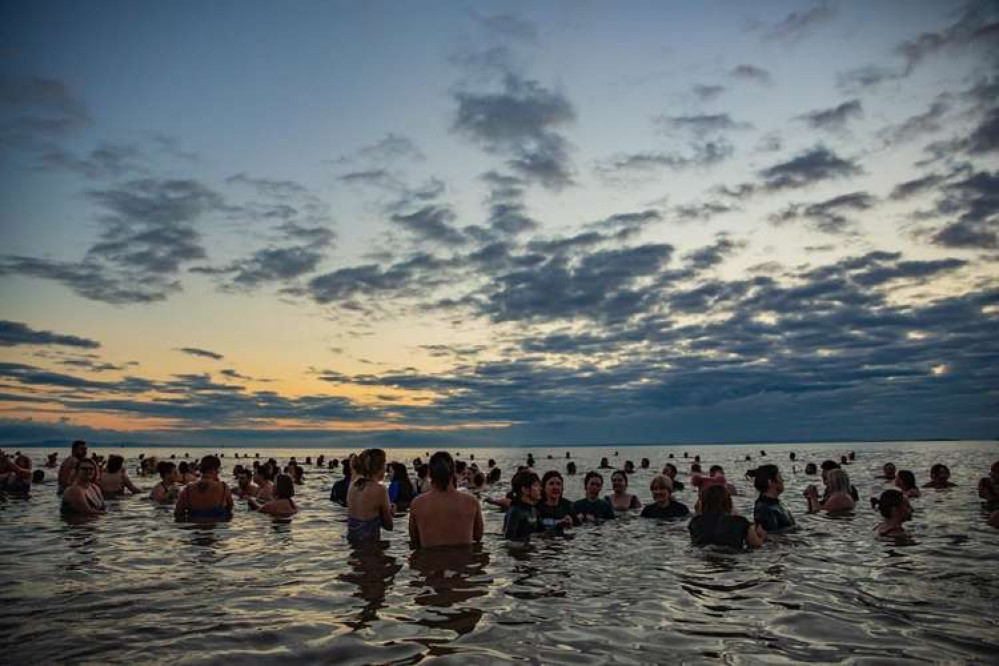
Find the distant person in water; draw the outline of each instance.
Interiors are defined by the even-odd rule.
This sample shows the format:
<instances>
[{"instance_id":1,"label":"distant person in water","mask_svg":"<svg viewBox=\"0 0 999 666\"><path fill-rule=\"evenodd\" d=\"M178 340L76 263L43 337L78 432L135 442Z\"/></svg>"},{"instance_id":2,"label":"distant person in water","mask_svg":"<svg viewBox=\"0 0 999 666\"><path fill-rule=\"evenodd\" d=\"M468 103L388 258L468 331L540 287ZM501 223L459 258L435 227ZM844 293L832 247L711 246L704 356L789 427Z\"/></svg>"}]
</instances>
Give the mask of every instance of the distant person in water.
<instances>
[{"instance_id":1,"label":"distant person in water","mask_svg":"<svg viewBox=\"0 0 999 666\"><path fill-rule=\"evenodd\" d=\"M817 465L813 462L808 462L805 467L805 475L817 475Z\"/></svg>"},{"instance_id":2,"label":"distant person in water","mask_svg":"<svg viewBox=\"0 0 999 666\"><path fill-rule=\"evenodd\" d=\"M352 480L347 496L348 515L348 539L354 542L378 541L381 529L393 530L393 511L387 490L381 483L384 478L386 469L386 453L381 449L365 449L353 459Z\"/></svg>"},{"instance_id":3,"label":"distant person in water","mask_svg":"<svg viewBox=\"0 0 999 666\"><path fill-rule=\"evenodd\" d=\"M58 492L62 493L73 481L79 462L87 458L87 445L85 441L81 440L77 440L72 443L71 450L71 455L64 460L59 469L58 482ZM98 477L96 471L94 477L91 481L95 483Z\"/></svg>"},{"instance_id":4,"label":"distant person in water","mask_svg":"<svg viewBox=\"0 0 999 666\"><path fill-rule=\"evenodd\" d=\"M440 451L430 457L428 467L431 486L429 490L414 499L410 508L409 531L411 543L416 548L465 545L481 541L484 530L480 504L474 497L457 490L454 460L448 452Z\"/></svg>"},{"instance_id":5,"label":"distant person in water","mask_svg":"<svg viewBox=\"0 0 999 666\"><path fill-rule=\"evenodd\" d=\"M627 492L628 484L628 477L627 473L621 470L617 470L611 474L611 480L613 492L604 498L611 504L615 511L626 511L632 509L638 509L642 508L642 504L637 495Z\"/></svg>"},{"instance_id":6,"label":"distant person in water","mask_svg":"<svg viewBox=\"0 0 999 666\"><path fill-rule=\"evenodd\" d=\"M921 496L921 492L918 486L914 473L908 470L900 470L897 473L894 483L895 487L902 491L907 498L915 498Z\"/></svg>"},{"instance_id":7,"label":"distant person in water","mask_svg":"<svg viewBox=\"0 0 999 666\"><path fill-rule=\"evenodd\" d=\"M232 493L226 484L219 479L221 464L220 459L212 454L202 457L199 467L202 476L198 481L184 486L179 492L174 510L176 520L205 521L226 521L231 519L234 503Z\"/></svg>"},{"instance_id":8,"label":"distant person in water","mask_svg":"<svg viewBox=\"0 0 999 666\"><path fill-rule=\"evenodd\" d=\"M293 478L287 474L278 474L275 480L273 499L261 505L253 499L248 499L248 507L252 510L276 517L286 517L294 515L298 510L293 498L295 493Z\"/></svg>"},{"instance_id":9,"label":"distant person in water","mask_svg":"<svg viewBox=\"0 0 999 666\"><path fill-rule=\"evenodd\" d=\"M517 473L512 480L512 487L514 498L506 514L504 521L504 537L510 540L523 541L529 538L531 534L542 530L536 506L541 499L542 493L541 482L537 475L533 472L525 470Z\"/></svg>"},{"instance_id":10,"label":"distant person in water","mask_svg":"<svg viewBox=\"0 0 999 666\"><path fill-rule=\"evenodd\" d=\"M992 507L999 507L999 461L992 463L989 476L981 478L978 484L978 496L985 501L987 506Z\"/></svg>"},{"instance_id":11,"label":"distant person in water","mask_svg":"<svg viewBox=\"0 0 999 666\"><path fill-rule=\"evenodd\" d=\"M932 466L930 472L930 481L922 486L925 488L946 489L957 486L956 484L949 481L950 475L950 471L948 467L940 462Z\"/></svg>"},{"instance_id":12,"label":"distant person in water","mask_svg":"<svg viewBox=\"0 0 999 666\"><path fill-rule=\"evenodd\" d=\"M566 464L566 473L571 476L575 475L577 471L577 467L575 461L571 461Z\"/></svg>"},{"instance_id":13,"label":"distant person in water","mask_svg":"<svg viewBox=\"0 0 999 666\"><path fill-rule=\"evenodd\" d=\"M793 528L796 524L792 515L779 499L780 494L784 491L784 483L778 467L772 464L758 466L754 480L754 485L760 494L754 505L754 521L768 533L779 533Z\"/></svg>"},{"instance_id":14,"label":"distant person in water","mask_svg":"<svg viewBox=\"0 0 999 666\"><path fill-rule=\"evenodd\" d=\"M832 471L841 470L841 465L831 460L827 460L822 463L822 476L824 488L820 501L821 504L825 504L829 499L831 492L828 481L828 476ZM849 494L855 502L859 501L859 493L854 486L850 485Z\"/></svg>"},{"instance_id":15,"label":"distant person in water","mask_svg":"<svg viewBox=\"0 0 999 666\"><path fill-rule=\"evenodd\" d=\"M54 469L58 467L58 461L57 463L58 455L57 451L52 453L48 454L46 462L45 467L50 469Z\"/></svg>"},{"instance_id":16,"label":"distant person in water","mask_svg":"<svg viewBox=\"0 0 999 666\"><path fill-rule=\"evenodd\" d=\"M602 457L600 463L599 468L602 469L610 469L612 465L610 465L607 457Z\"/></svg>"},{"instance_id":17,"label":"distant person in water","mask_svg":"<svg viewBox=\"0 0 999 666\"><path fill-rule=\"evenodd\" d=\"M94 481L97 471L97 464L90 459L78 460L76 469L72 482L63 493L61 508L64 513L80 516L91 516L102 515L106 513L104 498L99 486Z\"/></svg>"},{"instance_id":18,"label":"distant person in water","mask_svg":"<svg viewBox=\"0 0 999 666\"><path fill-rule=\"evenodd\" d=\"M886 481L894 481L896 477L897 472L896 467L893 463L889 462L883 465L882 474L876 477L878 479L883 479Z\"/></svg>"},{"instance_id":19,"label":"distant person in water","mask_svg":"<svg viewBox=\"0 0 999 666\"><path fill-rule=\"evenodd\" d=\"M912 508L907 499L902 492L896 489L888 489L883 491L880 497L871 499L872 507L879 510L884 520L877 528L879 535L885 537L899 537L908 535L902 524L912 518Z\"/></svg>"},{"instance_id":20,"label":"distant person in water","mask_svg":"<svg viewBox=\"0 0 999 666\"><path fill-rule=\"evenodd\" d=\"M717 545L741 550L747 547L755 548L762 545L766 537L766 532L758 525L753 525L745 517L732 515L733 506L731 498L724 486L716 485L706 489L702 498L702 512L691 519L688 528L692 542L696 546Z\"/></svg>"},{"instance_id":21,"label":"distant person in water","mask_svg":"<svg viewBox=\"0 0 999 666\"><path fill-rule=\"evenodd\" d=\"M634 463L630 460L625 462L624 471L628 474L634 474L635 468Z\"/></svg>"},{"instance_id":22,"label":"distant person in water","mask_svg":"<svg viewBox=\"0 0 999 666\"><path fill-rule=\"evenodd\" d=\"M259 489L252 481L253 475L251 471L246 469L241 469L237 476L237 487L235 491L237 497L242 500L248 500L256 497Z\"/></svg>"},{"instance_id":23,"label":"distant person in water","mask_svg":"<svg viewBox=\"0 0 999 666\"><path fill-rule=\"evenodd\" d=\"M113 454L108 457L107 466L98 483L105 497L123 496L126 489L133 494L139 494L141 491L129 478L124 466L124 458L119 455Z\"/></svg>"},{"instance_id":24,"label":"distant person in water","mask_svg":"<svg viewBox=\"0 0 999 666\"><path fill-rule=\"evenodd\" d=\"M343 475L343 478L334 483L331 489L330 500L343 506L347 506L347 497L351 482L353 454L341 462Z\"/></svg>"},{"instance_id":25,"label":"distant person in water","mask_svg":"<svg viewBox=\"0 0 999 666\"><path fill-rule=\"evenodd\" d=\"M150 495L151 499L159 504L175 503L180 489L179 480L177 473L175 464L168 461L162 461L157 464L157 470L161 480L153 488Z\"/></svg>"},{"instance_id":26,"label":"distant person in water","mask_svg":"<svg viewBox=\"0 0 999 666\"><path fill-rule=\"evenodd\" d=\"M578 523L574 516L572 503L563 497L564 485L563 477L558 471L550 470L541 477L542 493L542 499L537 505L538 516L542 526L547 531L559 532Z\"/></svg>"},{"instance_id":27,"label":"distant person in water","mask_svg":"<svg viewBox=\"0 0 999 666\"><path fill-rule=\"evenodd\" d=\"M678 472L677 467L672 463L666 463L662 471L662 474L668 477L672 483L673 491L676 492L684 490L684 484L676 479Z\"/></svg>"},{"instance_id":28,"label":"distant person in water","mask_svg":"<svg viewBox=\"0 0 999 666\"><path fill-rule=\"evenodd\" d=\"M671 480L663 475L658 475L651 480L650 489L654 502L643 507L641 514L642 518L673 519L685 517L690 514L689 508L681 502L672 500L673 485Z\"/></svg>"},{"instance_id":29,"label":"distant person in water","mask_svg":"<svg viewBox=\"0 0 999 666\"><path fill-rule=\"evenodd\" d=\"M407 511L413 499L417 494L413 486L406 467L404 463L398 462L393 462L389 465L392 475L388 490L390 500L397 511Z\"/></svg>"},{"instance_id":30,"label":"distant person in water","mask_svg":"<svg viewBox=\"0 0 999 666\"><path fill-rule=\"evenodd\" d=\"M603 477L597 471L590 471L585 476L583 481L585 497L576 501L573 505L573 512L576 516L578 521L585 521L594 522L613 519L616 517L613 507L607 501L600 498L603 485Z\"/></svg>"},{"instance_id":31,"label":"distant person in water","mask_svg":"<svg viewBox=\"0 0 999 666\"><path fill-rule=\"evenodd\" d=\"M808 511L812 513L821 511L832 512L850 511L854 508L855 502L850 493L851 484L847 473L839 468L828 472L826 476L826 486L829 492L824 501L820 499L817 487L810 484L803 493L808 502Z\"/></svg>"}]
</instances>

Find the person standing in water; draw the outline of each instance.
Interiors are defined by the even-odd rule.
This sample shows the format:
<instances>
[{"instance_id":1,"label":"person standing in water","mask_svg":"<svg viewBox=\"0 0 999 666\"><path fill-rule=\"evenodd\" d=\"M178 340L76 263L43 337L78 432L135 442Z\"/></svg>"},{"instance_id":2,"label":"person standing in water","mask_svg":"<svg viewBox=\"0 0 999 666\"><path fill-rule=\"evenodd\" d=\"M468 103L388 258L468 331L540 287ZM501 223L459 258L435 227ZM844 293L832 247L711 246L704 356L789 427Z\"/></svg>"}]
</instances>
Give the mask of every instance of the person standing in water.
<instances>
[{"instance_id":1,"label":"person standing in water","mask_svg":"<svg viewBox=\"0 0 999 666\"><path fill-rule=\"evenodd\" d=\"M348 517L348 539L355 542L377 541L380 537L380 529L393 530L393 512L387 490L381 483L385 476L386 456L383 449L365 449L353 459L352 481L347 495Z\"/></svg>"},{"instance_id":2,"label":"person standing in water","mask_svg":"<svg viewBox=\"0 0 999 666\"><path fill-rule=\"evenodd\" d=\"M85 441L81 440L77 440L72 443L71 451L71 455L64 460L59 469L58 480L58 492L62 494L73 482L77 469L79 463L87 458L87 445ZM96 472L91 481L95 483L100 472Z\"/></svg>"},{"instance_id":3,"label":"person standing in water","mask_svg":"<svg viewBox=\"0 0 999 666\"><path fill-rule=\"evenodd\" d=\"M672 482L667 476L658 475L651 480L650 489L655 503L644 506L640 517L647 518L672 519L686 517L690 512L688 507L680 502L671 499L673 487Z\"/></svg>"},{"instance_id":4,"label":"person standing in water","mask_svg":"<svg viewBox=\"0 0 999 666\"><path fill-rule=\"evenodd\" d=\"M234 506L233 496L227 485L218 478L221 465L220 459L212 454L202 457L199 467L202 477L194 482L184 486L179 492L174 510L175 520L203 521L210 522L227 521L231 519Z\"/></svg>"},{"instance_id":5,"label":"person standing in water","mask_svg":"<svg viewBox=\"0 0 999 666\"><path fill-rule=\"evenodd\" d=\"M762 545L766 537L766 531L759 525L754 525L743 516L733 515L733 507L731 497L724 485L712 485L705 490L701 498L702 512L691 519L688 528L693 545L698 546L717 545L741 550L747 547L756 548Z\"/></svg>"},{"instance_id":6,"label":"person standing in water","mask_svg":"<svg viewBox=\"0 0 999 666\"><path fill-rule=\"evenodd\" d=\"M589 521L593 522L614 519L616 515L612 506L606 500L602 500L599 496L603 486L603 477L597 471L589 471L584 478L584 485L585 497L576 501L573 505L573 512L577 517L577 521Z\"/></svg>"},{"instance_id":7,"label":"person standing in water","mask_svg":"<svg viewBox=\"0 0 999 666\"><path fill-rule=\"evenodd\" d=\"M98 482L105 497L123 496L126 488L135 495L142 492L129 478L124 466L124 457L113 454L108 457L107 466L105 470Z\"/></svg>"},{"instance_id":8,"label":"person standing in water","mask_svg":"<svg viewBox=\"0 0 999 666\"><path fill-rule=\"evenodd\" d=\"M613 493L605 497L605 500L609 502L615 511L626 511L632 509L638 509L642 508L642 504L637 495L627 492L628 482L628 477L626 472L622 470L616 470L611 477Z\"/></svg>"},{"instance_id":9,"label":"person standing in water","mask_svg":"<svg viewBox=\"0 0 999 666\"><path fill-rule=\"evenodd\" d=\"M542 498L537 506L539 518L543 527L550 531L559 531L572 526L577 522L574 517L572 504L563 497L564 482L560 473L555 470L550 470L544 474L541 480L542 490Z\"/></svg>"},{"instance_id":10,"label":"person standing in water","mask_svg":"<svg viewBox=\"0 0 999 666\"><path fill-rule=\"evenodd\" d=\"M66 513L81 516L93 516L106 514L106 510L103 495L99 487L94 481L97 471L96 462L86 459L78 461L75 475L70 486L63 493L61 509Z\"/></svg>"},{"instance_id":11,"label":"person standing in water","mask_svg":"<svg viewBox=\"0 0 999 666\"><path fill-rule=\"evenodd\" d=\"M536 507L541 498L541 482L537 475L529 470L525 470L517 473L512 480L512 488L514 495L513 501L504 519L504 538L511 540L522 541L528 539L532 533L542 530Z\"/></svg>"},{"instance_id":12,"label":"person standing in water","mask_svg":"<svg viewBox=\"0 0 999 666\"><path fill-rule=\"evenodd\" d=\"M912 508L904 494L896 489L886 489L880 497L871 499L872 507L879 510L884 520L877 528L879 535L885 537L899 537L908 536L903 524L912 518Z\"/></svg>"},{"instance_id":13,"label":"person standing in water","mask_svg":"<svg viewBox=\"0 0 999 666\"><path fill-rule=\"evenodd\" d=\"M413 548L466 545L481 541L485 529L480 503L472 496L457 490L454 460L446 451L439 451L430 457L429 465L430 488L413 499L410 510L409 533Z\"/></svg>"},{"instance_id":14,"label":"person standing in water","mask_svg":"<svg viewBox=\"0 0 999 666\"><path fill-rule=\"evenodd\" d=\"M777 465L767 464L758 467L754 479L754 485L760 494L754 505L754 521L768 533L777 533L789 530L796 525L794 518L786 506L781 503L779 496L784 490L784 482Z\"/></svg>"}]
</instances>

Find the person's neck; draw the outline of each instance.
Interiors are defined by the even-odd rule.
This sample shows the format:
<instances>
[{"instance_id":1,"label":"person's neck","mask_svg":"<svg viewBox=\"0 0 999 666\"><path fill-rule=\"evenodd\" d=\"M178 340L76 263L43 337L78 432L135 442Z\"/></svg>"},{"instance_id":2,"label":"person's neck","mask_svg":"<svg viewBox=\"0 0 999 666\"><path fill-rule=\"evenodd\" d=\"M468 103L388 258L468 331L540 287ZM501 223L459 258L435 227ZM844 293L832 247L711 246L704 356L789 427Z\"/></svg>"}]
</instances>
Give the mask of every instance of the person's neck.
<instances>
[{"instance_id":1,"label":"person's neck","mask_svg":"<svg viewBox=\"0 0 999 666\"><path fill-rule=\"evenodd\" d=\"M561 501L561 497L552 498L547 496L546 500L546 504L549 506L557 506L560 502Z\"/></svg>"},{"instance_id":2,"label":"person's neck","mask_svg":"<svg viewBox=\"0 0 999 666\"><path fill-rule=\"evenodd\" d=\"M658 501L655 503L661 507L667 507L671 504L671 500L670 498L666 498L666 499Z\"/></svg>"},{"instance_id":3,"label":"person's neck","mask_svg":"<svg viewBox=\"0 0 999 666\"><path fill-rule=\"evenodd\" d=\"M780 493L774 488L769 488L763 495L767 497L775 500L779 500Z\"/></svg>"}]
</instances>

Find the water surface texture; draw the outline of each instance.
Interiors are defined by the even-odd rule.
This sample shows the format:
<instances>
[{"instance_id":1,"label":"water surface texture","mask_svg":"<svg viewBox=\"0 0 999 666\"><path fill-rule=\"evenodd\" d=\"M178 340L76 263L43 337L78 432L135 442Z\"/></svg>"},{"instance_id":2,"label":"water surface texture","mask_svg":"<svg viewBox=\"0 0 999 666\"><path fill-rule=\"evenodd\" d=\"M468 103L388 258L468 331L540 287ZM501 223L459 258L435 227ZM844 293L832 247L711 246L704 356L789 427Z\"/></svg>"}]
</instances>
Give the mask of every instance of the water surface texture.
<instances>
[{"instance_id":1,"label":"water surface texture","mask_svg":"<svg viewBox=\"0 0 999 666\"><path fill-rule=\"evenodd\" d=\"M763 461L780 464L786 480L785 500L799 521L799 532L774 539L757 552L733 553L691 547L685 521L667 523L630 516L612 523L574 528L564 537L537 538L526 547L514 547L501 539L502 514L485 505L486 536L480 547L417 553L409 549L405 516L397 516L395 533L383 533L383 547L357 550L345 542L345 510L328 502L329 487L341 474L306 466L306 485L297 487L298 516L278 522L238 507L233 522L210 527L174 523L171 512L137 496L111 502L109 515L80 526L61 520L53 481L35 489L32 499L0 503L0 644L3 663L414 663L431 660L460 664L517 661L549 664L684 662L765 663L996 663L998 650L999 532L987 526L975 485L999 456L997 442L648 447L609 448L533 449L538 471L565 469L567 449L580 470L567 480L567 498L582 496L582 475L607 455L616 466L648 456L654 468L635 472L630 488L650 502L649 481L671 452L685 482L695 452L705 466L720 463L738 488L737 511L751 516L755 494L743 472ZM889 459L924 482L934 461L948 464L957 487L948 491L927 490L916 500L910 540L883 540L874 531L879 519L866 500L886 486L873 478ZM855 515L836 518L806 515L802 489L820 479L803 475L804 462L836 458L854 449L858 459L846 468L862 497ZM465 449L460 458L484 464L491 456L503 468L503 480L490 494L501 495L528 449ZM261 459L311 455L344 456L345 450L260 450ZM200 457L206 449L145 449L148 454ZM408 463L425 450L389 450L389 457ZM237 450L226 449L222 467L227 481ZM692 507L695 496L689 487L674 497ZM140 450L122 449L131 469ZM155 479L132 476L141 487L152 487ZM38 465L48 450L28 449ZM787 455L792 449L798 456L795 473Z\"/></svg>"}]
</instances>

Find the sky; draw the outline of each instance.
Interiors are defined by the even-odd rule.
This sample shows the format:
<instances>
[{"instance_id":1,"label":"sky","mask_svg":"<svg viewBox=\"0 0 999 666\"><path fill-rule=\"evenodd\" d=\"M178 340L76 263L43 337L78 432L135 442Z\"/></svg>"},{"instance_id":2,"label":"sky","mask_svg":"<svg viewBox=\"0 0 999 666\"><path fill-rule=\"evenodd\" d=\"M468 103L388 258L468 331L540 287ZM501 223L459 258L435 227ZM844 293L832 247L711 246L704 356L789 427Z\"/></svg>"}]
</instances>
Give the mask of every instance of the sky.
<instances>
[{"instance_id":1,"label":"sky","mask_svg":"<svg viewBox=\"0 0 999 666\"><path fill-rule=\"evenodd\" d=\"M65 439L220 445L543 445L998 437L999 422L999 4L993 2L432 2L42 2L0 2L0 444Z\"/></svg>"}]
</instances>

